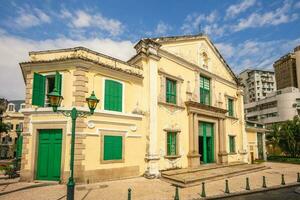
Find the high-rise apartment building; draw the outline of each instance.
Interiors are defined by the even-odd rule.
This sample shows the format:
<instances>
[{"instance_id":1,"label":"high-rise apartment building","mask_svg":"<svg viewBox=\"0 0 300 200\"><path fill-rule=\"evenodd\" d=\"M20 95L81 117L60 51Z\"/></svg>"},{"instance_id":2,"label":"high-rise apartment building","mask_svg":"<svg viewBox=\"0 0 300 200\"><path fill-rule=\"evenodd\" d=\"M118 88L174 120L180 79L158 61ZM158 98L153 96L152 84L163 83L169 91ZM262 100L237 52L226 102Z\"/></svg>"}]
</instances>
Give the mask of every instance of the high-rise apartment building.
<instances>
[{"instance_id":1,"label":"high-rise apartment building","mask_svg":"<svg viewBox=\"0 0 300 200\"><path fill-rule=\"evenodd\" d=\"M279 60L275 61L274 65L275 75L277 86L278 89L281 89L289 87L298 87L297 79L296 62L296 58L294 53L288 53L280 58Z\"/></svg>"},{"instance_id":2,"label":"high-rise apartment building","mask_svg":"<svg viewBox=\"0 0 300 200\"><path fill-rule=\"evenodd\" d=\"M285 121L290 120L295 116L300 114L300 49L300 45L294 49L294 52L287 54L274 62L274 66L276 82L277 90L266 95L264 99L260 98L255 100L251 98L253 94L251 90L253 87L252 82L257 89L255 76L251 77L250 72L242 72L240 76L244 84L246 83L245 92L245 100L250 97L250 101L246 101L244 106L245 110L246 120L256 121L264 124L268 126L272 124ZM243 78L247 75L249 75L250 80Z\"/></svg>"},{"instance_id":3,"label":"high-rise apartment building","mask_svg":"<svg viewBox=\"0 0 300 200\"><path fill-rule=\"evenodd\" d=\"M275 79L274 72L270 71L253 69L247 69L242 72L241 72L239 76L240 80L244 87L245 96L244 97L244 102L247 103L258 101L265 98L267 94L272 92L276 90L276 84Z\"/></svg>"}]
</instances>

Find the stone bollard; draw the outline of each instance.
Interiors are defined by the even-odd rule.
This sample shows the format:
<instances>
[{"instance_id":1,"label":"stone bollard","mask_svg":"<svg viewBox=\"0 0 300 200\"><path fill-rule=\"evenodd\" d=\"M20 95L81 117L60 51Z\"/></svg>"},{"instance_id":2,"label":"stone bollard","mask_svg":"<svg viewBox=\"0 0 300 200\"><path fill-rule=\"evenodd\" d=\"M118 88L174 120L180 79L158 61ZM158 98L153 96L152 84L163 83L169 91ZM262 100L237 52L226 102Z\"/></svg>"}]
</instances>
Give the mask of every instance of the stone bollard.
<instances>
[{"instance_id":1,"label":"stone bollard","mask_svg":"<svg viewBox=\"0 0 300 200\"><path fill-rule=\"evenodd\" d=\"M128 192L128 200L131 200L131 189L129 187Z\"/></svg>"},{"instance_id":2,"label":"stone bollard","mask_svg":"<svg viewBox=\"0 0 300 200\"><path fill-rule=\"evenodd\" d=\"M175 193L175 195L174 200L179 200L179 197L178 186L176 186Z\"/></svg>"},{"instance_id":3,"label":"stone bollard","mask_svg":"<svg viewBox=\"0 0 300 200\"><path fill-rule=\"evenodd\" d=\"M202 188L201 197L206 197L205 186L205 182L202 182Z\"/></svg>"},{"instance_id":4,"label":"stone bollard","mask_svg":"<svg viewBox=\"0 0 300 200\"><path fill-rule=\"evenodd\" d=\"M225 180L225 193L229 194L230 193L229 189L228 180Z\"/></svg>"},{"instance_id":5,"label":"stone bollard","mask_svg":"<svg viewBox=\"0 0 300 200\"><path fill-rule=\"evenodd\" d=\"M300 173L298 171L297 176L297 182L300 183Z\"/></svg>"},{"instance_id":6,"label":"stone bollard","mask_svg":"<svg viewBox=\"0 0 300 200\"><path fill-rule=\"evenodd\" d=\"M266 182L266 178L267 177L263 176L263 182L262 186L263 188L267 188Z\"/></svg>"},{"instance_id":7,"label":"stone bollard","mask_svg":"<svg viewBox=\"0 0 300 200\"><path fill-rule=\"evenodd\" d=\"M285 185L284 173L283 175L282 173L281 180L281 185Z\"/></svg>"},{"instance_id":8,"label":"stone bollard","mask_svg":"<svg viewBox=\"0 0 300 200\"><path fill-rule=\"evenodd\" d=\"M249 178L247 176L246 181L246 190L250 190Z\"/></svg>"}]
</instances>

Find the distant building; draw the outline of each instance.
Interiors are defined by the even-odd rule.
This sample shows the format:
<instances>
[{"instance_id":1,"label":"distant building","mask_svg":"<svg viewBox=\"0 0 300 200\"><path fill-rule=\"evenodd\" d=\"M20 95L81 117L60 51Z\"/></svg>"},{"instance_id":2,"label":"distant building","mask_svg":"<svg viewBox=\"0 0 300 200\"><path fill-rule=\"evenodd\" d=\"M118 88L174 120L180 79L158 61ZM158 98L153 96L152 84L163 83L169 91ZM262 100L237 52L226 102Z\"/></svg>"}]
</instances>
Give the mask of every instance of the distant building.
<instances>
[{"instance_id":1,"label":"distant building","mask_svg":"<svg viewBox=\"0 0 300 200\"><path fill-rule=\"evenodd\" d=\"M296 62L296 58L294 53L288 53L288 54L282 57L274 63L274 67L277 86L278 89L281 89L289 87L298 87L297 78Z\"/></svg>"},{"instance_id":2,"label":"distant building","mask_svg":"<svg viewBox=\"0 0 300 200\"><path fill-rule=\"evenodd\" d=\"M25 108L25 101L23 100L15 100L13 101L9 101L8 103L6 112L3 113L2 118L3 122L8 124L10 125L10 129L8 133L1 133L0 136L0 159L3 159L12 158L15 156L16 150L17 136L16 131L19 127L21 130L23 126L24 116L20 111L21 109Z\"/></svg>"},{"instance_id":3,"label":"distant building","mask_svg":"<svg viewBox=\"0 0 300 200\"><path fill-rule=\"evenodd\" d=\"M265 99L255 102L245 104L245 112L247 120L255 121L266 124L267 126L273 123L281 122L286 121L292 119L295 115L299 115L300 103L300 93L298 88L291 87L279 90L268 95Z\"/></svg>"},{"instance_id":4,"label":"distant building","mask_svg":"<svg viewBox=\"0 0 300 200\"><path fill-rule=\"evenodd\" d=\"M249 163L253 163L256 160L266 160L266 148L265 141L266 143L265 136L266 130L264 124L252 121L246 120L246 129L248 144L249 159Z\"/></svg>"},{"instance_id":5,"label":"distant building","mask_svg":"<svg viewBox=\"0 0 300 200\"><path fill-rule=\"evenodd\" d=\"M265 98L267 94L272 92L276 90L276 85L274 73L275 72L263 70L259 70L255 69L255 70L250 69L246 69L246 70L240 73L239 77L241 81L241 82L244 86L244 93L245 91L244 101L245 103L249 103L253 102L258 101Z\"/></svg>"},{"instance_id":6,"label":"distant building","mask_svg":"<svg viewBox=\"0 0 300 200\"><path fill-rule=\"evenodd\" d=\"M252 84L254 81L254 86L256 89L258 88L257 83L251 77L251 72L247 72L245 71L240 74L240 78L243 84L250 82L250 87L245 87L245 100L248 96L249 101L245 101L245 110L246 120L257 121L255 122L263 123L268 126L274 123L282 122L293 119L294 115L299 115L300 111L300 92L299 88L300 84L300 45L294 49L294 52L286 55L274 62L274 66L276 83L277 91L270 91L271 89L267 90L268 94L263 95L263 98L256 98L255 101L252 95L253 88ZM247 81L245 73L249 76L251 81Z\"/></svg>"}]
</instances>

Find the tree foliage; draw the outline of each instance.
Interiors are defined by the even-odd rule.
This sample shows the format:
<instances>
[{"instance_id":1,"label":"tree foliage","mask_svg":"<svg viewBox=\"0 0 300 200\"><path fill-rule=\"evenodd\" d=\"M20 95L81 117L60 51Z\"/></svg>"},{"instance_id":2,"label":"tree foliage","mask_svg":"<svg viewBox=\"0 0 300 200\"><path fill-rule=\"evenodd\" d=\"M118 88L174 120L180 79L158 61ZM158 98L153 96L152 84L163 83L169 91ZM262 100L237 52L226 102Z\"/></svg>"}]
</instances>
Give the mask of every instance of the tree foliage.
<instances>
[{"instance_id":1,"label":"tree foliage","mask_svg":"<svg viewBox=\"0 0 300 200\"><path fill-rule=\"evenodd\" d=\"M282 150L284 154L293 157L299 157L300 155L300 116L296 116L292 119L294 120L289 120L285 122L278 124L273 124L271 128L271 131L266 135L266 139L271 143L274 149L278 147Z\"/></svg>"},{"instance_id":2,"label":"tree foliage","mask_svg":"<svg viewBox=\"0 0 300 200\"><path fill-rule=\"evenodd\" d=\"M8 132L10 129L10 125L6 123L4 123L0 121L0 134L4 132L7 133L8 133Z\"/></svg>"}]
</instances>

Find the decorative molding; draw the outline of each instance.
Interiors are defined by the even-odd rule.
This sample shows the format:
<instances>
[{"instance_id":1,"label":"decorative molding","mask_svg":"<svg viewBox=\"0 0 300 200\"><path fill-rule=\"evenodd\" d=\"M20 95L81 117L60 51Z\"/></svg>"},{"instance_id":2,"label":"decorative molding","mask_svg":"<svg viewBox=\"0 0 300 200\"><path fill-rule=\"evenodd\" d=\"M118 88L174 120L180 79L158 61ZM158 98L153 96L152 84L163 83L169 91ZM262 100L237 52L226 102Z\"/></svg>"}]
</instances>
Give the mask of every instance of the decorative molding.
<instances>
[{"instance_id":1,"label":"decorative molding","mask_svg":"<svg viewBox=\"0 0 300 200\"><path fill-rule=\"evenodd\" d=\"M165 71L163 68L159 68L158 70L158 74L161 75L163 75L171 79L173 79L180 82L184 82L184 79L180 76L178 76L172 75L166 72Z\"/></svg>"},{"instance_id":2,"label":"decorative molding","mask_svg":"<svg viewBox=\"0 0 300 200\"><path fill-rule=\"evenodd\" d=\"M114 111L100 110L98 109L94 111L94 116L106 116L104 115L111 116L115 116L127 118L138 119L142 119L143 117L143 115L138 114L126 113L122 113ZM56 115L59 114L52 111L54 110L50 107L40 108L42 107L38 107L34 108L26 108L21 111L25 114L37 114ZM89 112L89 109L86 107L75 107L78 111L82 111ZM72 109L73 108L67 107L59 107L58 110L71 111Z\"/></svg>"},{"instance_id":3,"label":"decorative molding","mask_svg":"<svg viewBox=\"0 0 300 200\"><path fill-rule=\"evenodd\" d=\"M188 61L167 51L165 50L159 49L159 55L163 57L181 65L186 68L199 73L200 72L214 78L218 81L231 87L235 89L238 87L238 83L234 83L223 78L204 69L199 67L199 66Z\"/></svg>"},{"instance_id":4,"label":"decorative molding","mask_svg":"<svg viewBox=\"0 0 300 200\"><path fill-rule=\"evenodd\" d=\"M184 110L185 108L185 107L180 105L164 102L160 102L159 100L158 104L160 105L164 105L163 106L171 108L176 109Z\"/></svg>"},{"instance_id":5,"label":"decorative molding","mask_svg":"<svg viewBox=\"0 0 300 200\"><path fill-rule=\"evenodd\" d=\"M64 120L31 120L31 123L34 124L55 124L68 123L68 120L62 119Z\"/></svg>"}]
</instances>

